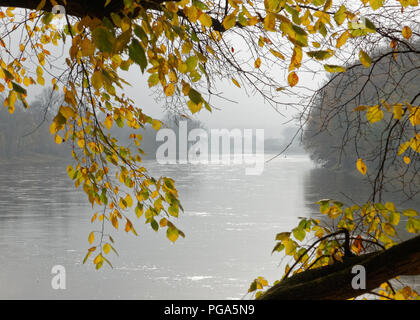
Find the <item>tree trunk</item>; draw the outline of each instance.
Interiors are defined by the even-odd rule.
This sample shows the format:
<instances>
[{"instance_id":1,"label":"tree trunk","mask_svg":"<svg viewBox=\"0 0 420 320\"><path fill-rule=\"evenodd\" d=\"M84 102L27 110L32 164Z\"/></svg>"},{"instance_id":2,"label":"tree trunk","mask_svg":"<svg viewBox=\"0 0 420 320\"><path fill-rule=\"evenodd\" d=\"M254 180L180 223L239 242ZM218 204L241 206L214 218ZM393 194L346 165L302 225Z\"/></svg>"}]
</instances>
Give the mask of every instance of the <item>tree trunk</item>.
<instances>
[{"instance_id":1,"label":"tree trunk","mask_svg":"<svg viewBox=\"0 0 420 320\"><path fill-rule=\"evenodd\" d=\"M356 297L379 287L381 283L401 275L420 275L420 235L411 239L401 243L386 250L353 257L347 259L342 263L336 263L332 265L302 272L282 281L265 292L260 298L263 300L296 300L301 299L305 300L342 299L347 299ZM366 289L361 289L355 290L352 286L352 279L357 275L352 273L352 267L356 265L361 265L365 267L366 273Z\"/></svg>"}]
</instances>

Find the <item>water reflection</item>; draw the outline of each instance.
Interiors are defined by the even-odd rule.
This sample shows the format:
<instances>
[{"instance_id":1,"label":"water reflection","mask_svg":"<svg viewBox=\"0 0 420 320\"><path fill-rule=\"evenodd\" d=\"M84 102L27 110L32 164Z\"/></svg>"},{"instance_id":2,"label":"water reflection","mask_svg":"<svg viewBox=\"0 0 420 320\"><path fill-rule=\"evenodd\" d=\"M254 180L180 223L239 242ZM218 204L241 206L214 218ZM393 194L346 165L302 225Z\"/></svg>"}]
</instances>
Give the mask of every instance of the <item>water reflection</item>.
<instances>
[{"instance_id":1,"label":"water reflection","mask_svg":"<svg viewBox=\"0 0 420 320\"><path fill-rule=\"evenodd\" d=\"M279 278L283 271L279 269L280 257L270 255L276 233L289 230L297 224L298 217L310 215L316 208L311 204L331 192L339 190L337 184L347 185L348 179L340 180L315 169L306 157L290 157L278 159L267 164L261 176L245 176L245 166L193 165L172 165L164 166L148 160L145 165L156 176L165 175L175 179L185 211L176 223L187 235L174 245L165 239L164 232L155 233L142 219L134 224L139 237L126 234L122 231L113 234L120 257L110 257L115 269L104 267L96 272L92 265L83 265L82 261L88 246L87 236L92 229L99 228L89 222L93 212L82 190L75 190L66 173L65 165L0 165L0 298L77 299L107 298L144 299L210 299L241 298L246 293L250 283L256 276L263 275L271 281ZM51 288L51 267L58 264L65 266L67 273L67 290L56 291Z\"/></svg>"},{"instance_id":2,"label":"water reflection","mask_svg":"<svg viewBox=\"0 0 420 320\"><path fill-rule=\"evenodd\" d=\"M343 172L335 172L331 170L323 168L314 168L308 171L304 177L304 195L308 208L314 212L318 212L319 206L315 205L318 200L327 198L340 201L348 205L357 204L362 204L369 200L372 188L369 182L360 175ZM383 196L383 202L392 201L399 208L403 209L410 208L418 208L420 204L420 198L415 198L408 200L401 192L385 192Z\"/></svg>"}]
</instances>

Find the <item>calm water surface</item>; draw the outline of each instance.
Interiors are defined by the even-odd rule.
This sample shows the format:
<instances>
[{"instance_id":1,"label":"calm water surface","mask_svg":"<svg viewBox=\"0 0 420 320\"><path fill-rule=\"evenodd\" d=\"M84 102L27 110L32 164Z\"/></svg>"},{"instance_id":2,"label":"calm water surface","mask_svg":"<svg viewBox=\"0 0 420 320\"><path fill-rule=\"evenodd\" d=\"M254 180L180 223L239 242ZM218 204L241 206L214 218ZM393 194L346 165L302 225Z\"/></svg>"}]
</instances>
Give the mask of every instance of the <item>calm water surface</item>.
<instances>
[{"instance_id":1,"label":"calm water surface","mask_svg":"<svg viewBox=\"0 0 420 320\"><path fill-rule=\"evenodd\" d=\"M83 266L82 261L88 247L87 237L90 231L99 227L90 223L90 218L95 211L90 207L82 190L75 190L65 171L66 164L24 165L0 165L0 299L116 299L239 299L244 297L251 281L260 274L272 282L282 275L281 256L271 254L276 233L289 230L297 224L299 217L316 214L317 208L312 202L327 196L343 197L339 191L349 191L349 181L339 181L337 176L326 175L314 167L306 156L287 156L266 164L263 174L259 176L245 176L245 166L162 165L147 160L145 165L155 176L164 175L175 179L185 211L178 220L177 224L187 235L172 245L165 237L165 232L155 232L141 220L135 225L139 238L121 231L113 234L120 257L110 254L114 269L105 265L97 272L91 262ZM62 265L66 268L67 290L53 290L51 286L51 268L55 265ZM361 196L366 186L361 185L357 190Z\"/></svg>"}]
</instances>

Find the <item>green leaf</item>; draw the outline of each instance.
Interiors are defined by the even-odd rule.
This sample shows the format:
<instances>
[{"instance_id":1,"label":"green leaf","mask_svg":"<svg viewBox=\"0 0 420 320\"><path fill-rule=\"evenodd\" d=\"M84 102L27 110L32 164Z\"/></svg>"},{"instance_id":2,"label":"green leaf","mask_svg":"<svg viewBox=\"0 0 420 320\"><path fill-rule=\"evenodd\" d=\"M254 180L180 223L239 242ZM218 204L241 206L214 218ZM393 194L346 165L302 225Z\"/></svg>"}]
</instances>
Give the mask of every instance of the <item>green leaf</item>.
<instances>
[{"instance_id":1,"label":"green leaf","mask_svg":"<svg viewBox=\"0 0 420 320\"><path fill-rule=\"evenodd\" d=\"M107 28L103 27L98 27L93 30L92 34L92 38L95 44L100 51L110 53L113 51L114 40L115 40L113 35L112 34Z\"/></svg>"},{"instance_id":2,"label":"green leaf","mask_svg":"<svg viewBox=\"0 0 420 320\"><path fill-rule=\"evenodd\" d=\"M168 227L167 232L167 237L170 241L174 242L178 239L179 235L178 229L177 229L173 227Z\"/></svg>"},{"instance_id":3,"label":"green leaf","mask_svg":"<svg viewBox=\"0 0 420 320\"><path fill-rule=\"evenodd\" d=\"M202 101L202 97L200 93L194 89L191 88L188 94L189 98L196 104L198 104Z\"/></svg>"},{"instance_id":4,"label":"green leaf","mask_svg":"<svg viewBox=\"0 0 420 320\"><path fill-rule=\"evenodd\" d=\"M208 6L202 2L198 0L192 0L192 4L199 9L203 11L207 11L210 10Z\"/></svg>"},{"instance_id":5,"label":"green leaf","mask_svg":"<svg viewBox=\"0 0 420 320\"><path fill-rule=\"evenodd\" d=\"M47 12L43 15L42 20L42 22L47 25L51 22L54 16L52 12Z\"/></svg>"},{"instance_id":6,"label":"green leaf","mask_svg":"<svg viewBox=\"0 0 420 320\"><path fill-rule=\"evenodd\" d=\"M12 81L13 90L21 94L25 94L25 96L27 92L26 89L22 88L21 86L16 83Z\"/></svg>"},{"instance_id":7,"label":"green leaf","mask_svg":"<svg viewBox=\"0 0 420 320\"><path fill-rule=\"evenodd\" d=\"M149 87L152 87L158 84L159 82L159 77L158 73L155 73L153 74L149 77L148 82Z\"/></svg>"},{"instance_id":8,"label":"green leaf","mask_svg":"<svg viewBox=\"0 0 420 320\"><path fill-rule=\"evenodd\" d=\"M291 233L289 232L281 232L283 233L278 233L276 236L276 240L279 241L283 241L289 238Z\"/></svg>"},{"instance_id":9,"label":"green leaf","mask_svg":"<svg viewBox=\"0 0 420 320\"><path fill-rule=\"evenodd\" d=\"M311 51L307 52L307 55L312 58L314 58L318 60L325 60L329 58L334 55L334 51L320 50L316 51Z\"/></svg>"},{"instance_id":10,"label":"green leaf","mask_svg":"<svg viewBox=\"0 0 420 320\"><path fill-rule=\"evenodd\" d=\"M142 27L136 24L134 28L134 31L135 35L145 43L149 42L148 41L148 37L146 33L145 32Z\"/></svg>"},{"instance_id":11,"label":"green leaf","mask_svg":"<svg viewBox=\"0 0 420 320\"><path fill-rule=\"evenodd\" d=\"M341 72L346 72L346 68L342 67L344 66L332 65L326 65L328 64L324 65L324 69L328 72L332 73Z\"/></svg>"},{"instance_id":12,"label":"green leaf","mask_svg":"<svg viewBox=\"0 0 420 320\"><path fill-rule=\"evenodd\" d=\"M148 64L146 56L144 50L142 46L137 39L133 39L131 44L129 47L129 56L134 62L140 66L142 73L143 73Z\"/></svg>"},{"instance_id":13,"label":"green leaf","mask_svg":"<svg viewBox=\"0 0 420 320\"><path fill-rule=\"evenodd\" d=\"M301 241L305 238L306 234L305 230L302 228L296 228L294 229L293 230L293 235L297 240Z\"/></svg>"},{"instance_id":14,"label":"green leaf","mask_svg":"<svg viewBox=\"0 0 420 320\"><path fill-rule=\"evenodd\" d=\"M7 79L12 80L14 80L14 77L7 69L3 68L2 69Z\"/></svg>"},{"instance_id":15,"label":"green leaf","mask_svg":"<svg viewBox=\"0 0 420 320\"><path fill-rule=\"evenodd\" d=\"M198 61L198 57L196 56L190 56L185 62L187 66L187 70L190 72L192 72L196 68Z\"/></svg>"},{"instance_id":16,"label":"green leaf","mask_svg":"<svg viewBox=\"0 0 420 320\"><path fill-rule=\"evenodd\" d=\"M341 5L339 9L334 15L334 19L337 24L337 25L341 25L344 21L346 17L345 11L346 13L346 7L343 5Z\"/></svg>"},{"instance_id":17,"label":"green leaf","mask_svg":"<svg viewBox=\"0 0 420 320\"><path fill-rule=\"evenodd\" d=\"M158 222L157 224L156 220L153 219L151 222L151 226L154 231L158 231L159 227Z\"/></svg>"}]
</instances>

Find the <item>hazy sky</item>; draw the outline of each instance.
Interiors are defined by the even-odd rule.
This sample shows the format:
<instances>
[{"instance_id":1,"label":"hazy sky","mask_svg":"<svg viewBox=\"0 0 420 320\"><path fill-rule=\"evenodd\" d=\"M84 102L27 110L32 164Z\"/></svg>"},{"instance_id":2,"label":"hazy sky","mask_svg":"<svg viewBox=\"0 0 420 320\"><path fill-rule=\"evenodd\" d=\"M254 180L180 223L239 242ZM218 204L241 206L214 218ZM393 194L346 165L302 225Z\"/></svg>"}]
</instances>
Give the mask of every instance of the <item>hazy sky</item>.
<instances>
[{"instance_id":1,"label":"hazy sky","mask_svg":"<svg viewBox=\"0 0 420 320\"><path fill-rule=\"evenodd\" d=\"M200 112L193 117L205 123L208 128L225 128L229 129L236 128L242 129L251 128L264 128L266 138L279 136L284 127L294 125L291 123L285 124L298 112L293 109L280 108L281 114L277 113L259 94L248 96L242 83L242 88L238 88L230 81L216 83L218 93L223 91L223 96L236 102L231 102L218 98L211 101L219 110L214 109L212 113L203 108ZM128 72L120 73L124 78L133 85L130 87L127 86L125 92L130 97L136 102L137 106L142 108L146 114L156 118L161 118L165 112L162 102L156 102L156 96L152 95L152 90L148 88L147 79L149 74L142 75L138 66L133 65ZM319 86L320 80L314 80L312 75L306 75L302 72L299 72L300 81L298 85L303 85L314 89ZM281 69L275 65L271 65L268 69L275 75L276 79L283 83L287 87L287 70ZM63 62L63 67L65 67L64 59L67 54L61 56L62 52L67 53L68 49L60 45L56 48L48 47L55 54L59 55ZM41 88L37 86L30 90L31 95L30 99L40 93ZM290 97L284 95L284 101L290 101ZM55 61L54 65L59 67L59 61ZM282 101L281 91L278 97ZM46 83L51 82L46 76ZM247 55L246 49L241 52ZM65 46L69 46L69 40Z\"/></svg>"},{"instance_id":2,"label":"hazy sky","mask_svg":"<svg viewBox=\"0 0 420 320\"><path fill-rule=\"evenodd\" d=\"M214 109L211 113L204 108L197 114L193 117L205 123L208 128L226 128L230 129L235 128L243 129L248 128L264 128L266 138L273 137L278 137L285 126L292 126L294 123L289 121L298 111L291 108L281 107L281 115L258 94L248 96L244 87L238 88L232 83L225 81L217 84L219 90L223 88L224 97L235 102L231 102L223 99L213 99L212 102L219 110ZM162 102L156 102L156 97L152 94L152 90L148 88L147 80L148 74L142 75L138 66L133 66L128 73L124 73L123 77L131 83L132 87L127 87L126 92L146 113L154 117L161 118L165 111ZM321 81L319 78L315 80L312 75L299 74L300 84L315 89L320 85ZM290 97L284 95L284 101L291 101ZM282 100L281 91L278 97Z\"/></svg>"}]
</instances>

